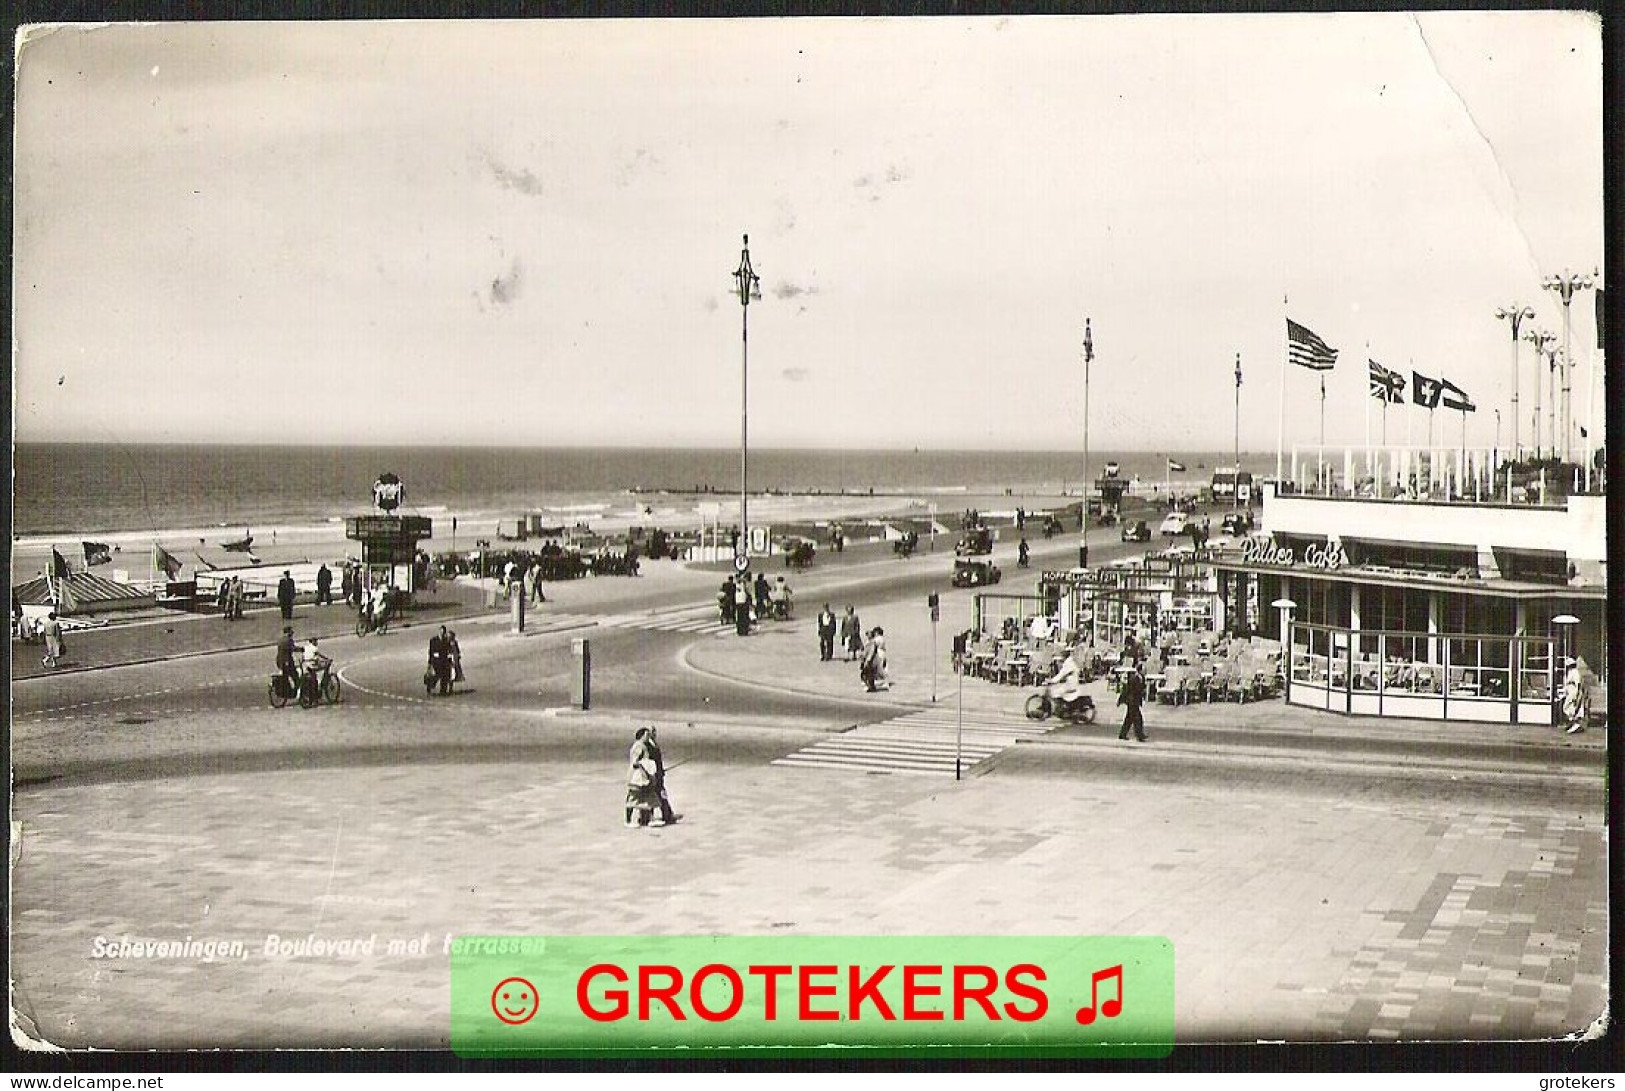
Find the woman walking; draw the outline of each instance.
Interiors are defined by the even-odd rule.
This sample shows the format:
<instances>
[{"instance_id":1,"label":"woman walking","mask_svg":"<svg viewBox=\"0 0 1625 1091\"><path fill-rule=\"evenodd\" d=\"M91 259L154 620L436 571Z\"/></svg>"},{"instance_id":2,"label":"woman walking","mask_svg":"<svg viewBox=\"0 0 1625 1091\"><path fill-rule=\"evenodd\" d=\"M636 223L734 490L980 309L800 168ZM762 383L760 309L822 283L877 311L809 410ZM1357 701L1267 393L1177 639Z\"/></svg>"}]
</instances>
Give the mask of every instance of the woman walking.
<instances>
[{"instance_id":1,"label":"woman walking","mask_svg":"<svg viewBox=\"0 0 1625 1091\"><path fill-rule=\"evenodd\" d=\"M658 792L657 783L658 765L646 742L650 728L638 728L629 752L629 761L625 810L625 825L629 828L645 827L650 824Z\"/></svg>"},{"instance_id":2,"label":"woman walking","mask_svg":"<svg viewBox=\"0 0 1625 1091\"><path fill-rule=\"evenodd\" d=\"M847 654L846 658L849 662L857 658L863 648L863 639L861 625L853 607L849 604L841 620L840 637Z\"/></svg>"}]
</instances>

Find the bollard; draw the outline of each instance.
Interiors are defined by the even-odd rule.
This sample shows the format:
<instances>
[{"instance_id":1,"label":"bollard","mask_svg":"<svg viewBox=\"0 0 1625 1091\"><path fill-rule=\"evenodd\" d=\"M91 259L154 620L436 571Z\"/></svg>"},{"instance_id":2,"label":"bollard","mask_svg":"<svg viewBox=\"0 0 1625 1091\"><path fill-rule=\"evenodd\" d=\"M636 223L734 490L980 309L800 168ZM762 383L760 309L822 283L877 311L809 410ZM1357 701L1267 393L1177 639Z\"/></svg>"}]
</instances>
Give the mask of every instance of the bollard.
<instances>
[{"instance_id":1,"label":"bollard","mask_svg":"<svg viewBox=\"0 0 1625 1091\"><path fill-rule=\"evenodd\" d=\"M590 641L585 638L573 638L571 642L572 665L571 674L571 704L582 710L590 709L590 684L591 666Z\"/></svg>"},{"instance_id":2,"label":"bollard","mask_svg":"<svg viewBox=\"0 0 1625 1091\"><path fill-rule=\"evenodd\" d=\"M520 634L524 632L526 601L526 597L520 587L511 587L509 595L511 602L510 610L511 616L511 629L514 634Z\"/></svg>"}]
</instances>

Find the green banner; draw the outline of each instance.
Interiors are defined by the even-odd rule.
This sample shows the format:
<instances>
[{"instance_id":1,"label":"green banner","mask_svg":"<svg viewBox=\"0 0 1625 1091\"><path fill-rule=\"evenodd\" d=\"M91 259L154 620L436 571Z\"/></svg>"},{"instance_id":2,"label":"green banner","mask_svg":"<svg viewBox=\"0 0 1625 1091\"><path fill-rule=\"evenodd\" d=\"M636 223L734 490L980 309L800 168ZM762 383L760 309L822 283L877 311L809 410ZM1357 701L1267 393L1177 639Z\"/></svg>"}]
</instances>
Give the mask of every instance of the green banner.
<instances>
[{"instance_id":1,"label":"green banner","mask_svg":"<svg viewBox=\"0 0 1625 1091\"><path fill-rule=\"evenodd\" d=\"M1174 956L1171 942L1161 937L803 937L799 936L557 937L471 936L454 940L451 956L450 1038L454 1052L466 1057L587 1057L711 1053L722 1056L828 1056L832 1051L864 1051L861 1056L1000 1057L1162 1057L1174 1044Z\"/></svg>"}]
</instances>

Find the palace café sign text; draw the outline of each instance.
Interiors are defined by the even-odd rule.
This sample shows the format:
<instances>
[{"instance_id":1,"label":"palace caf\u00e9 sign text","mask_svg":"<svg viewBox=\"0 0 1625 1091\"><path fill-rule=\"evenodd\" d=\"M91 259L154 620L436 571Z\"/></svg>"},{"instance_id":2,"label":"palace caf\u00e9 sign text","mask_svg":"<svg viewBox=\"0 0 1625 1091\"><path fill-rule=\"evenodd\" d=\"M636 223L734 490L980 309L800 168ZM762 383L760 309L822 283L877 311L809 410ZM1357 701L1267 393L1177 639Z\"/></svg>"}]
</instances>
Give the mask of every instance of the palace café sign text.
<instances>
[{"instance_id":1,"label":"palace caf\u00e9 sign text","mask_svg":"<svg viewBox=\"0 0 1625 1091\"><path fill-rule=\"evenodd\" d=\"M1348 563L1347 558L1340 546L1333 547L1311 544L1304 547L1301 560L1293 549L1280 545L1268 538L1248 538L1242 544L1241 550L1243 563L1288 567L1301 566L1328 569L1337 569Z\"/></svg>"}]
</instances>

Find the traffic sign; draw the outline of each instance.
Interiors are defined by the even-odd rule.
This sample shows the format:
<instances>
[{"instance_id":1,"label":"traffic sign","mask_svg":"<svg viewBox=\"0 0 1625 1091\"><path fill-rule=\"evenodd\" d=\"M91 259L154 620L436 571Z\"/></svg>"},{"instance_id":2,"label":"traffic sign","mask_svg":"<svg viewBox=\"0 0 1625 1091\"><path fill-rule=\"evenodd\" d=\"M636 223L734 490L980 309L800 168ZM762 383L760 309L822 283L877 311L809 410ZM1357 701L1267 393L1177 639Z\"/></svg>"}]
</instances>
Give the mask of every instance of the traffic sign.
<instances>
[{"instance_id":1,"label":"traffic sign","mask_svg":"<svg viewBox=\"0 0 1625 1091\"><path fill-rule=\"evenodd\" d=\"M737 553L734 558L734 567L737 572L743 573L749 568L749 558L743 553Z\"/></svg>"}]
</instances>

